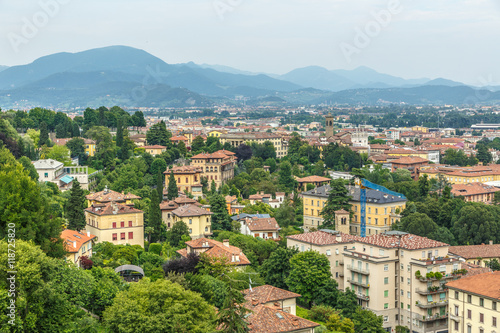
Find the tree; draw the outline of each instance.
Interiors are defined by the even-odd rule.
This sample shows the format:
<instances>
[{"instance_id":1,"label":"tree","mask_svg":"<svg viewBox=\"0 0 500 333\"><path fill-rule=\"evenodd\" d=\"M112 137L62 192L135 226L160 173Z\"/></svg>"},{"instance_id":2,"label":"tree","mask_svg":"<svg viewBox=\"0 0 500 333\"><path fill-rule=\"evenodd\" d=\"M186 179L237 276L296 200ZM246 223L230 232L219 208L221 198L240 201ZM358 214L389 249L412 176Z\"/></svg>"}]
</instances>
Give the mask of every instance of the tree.
<instances>
[{"instance_id":1,"label":"tree","mask_svg":"<svg viewBox=\"0 0 500 333\"><path fill-rule=\"evenodd\" d=\"M188 151L187 152L187 148L184 142L185 141L180 141L177 146L177 147L179 150L181 155L184 156L186 155Z\"/></svg>"},{"instance_id":2,"label":"tree","mask_svg":"<svg viewBox=\"0 0 500 333\"><path fill-rule=\"evenodd\" d=\"M430 218L425 214L417 212L401 218L400 225L401 223L401 230L410 233L420 236L425 237L429 237L435 233L438 229L438 225Z\"/></svg>"},{"instance_id":3,"label":"tree","mask_svg":"<svg viewBox=\"0 0 500 333\"><path fill-rule=\"evenodd\" d=\"M353 333L355 332L354 328L354 324L351 319L342 317L337 313L335 313L328 318L328 320L325 325L328 330L336 332Z\"/></svg>"},{"instance_id":4,"label":"tree","mask_svg":"<svg viewBox=\"0 0 500 333\"><path fill-rule=\"evenodd\" d=\"M160 204L159 200L158 191L152 191L151 202L150 202L147 227L152 227L153 231L150 236L149 242L158 242L161 238L163 231L165 227L162 219L161 212L159 204Z\"/></svg>"},{"instance_id":5,"label":"tree","mask_svg":"<svg viewBox=\"0 0 500 333\"><path fill-rule=\"evenodd\" d=\"M236 148L235 153L237 158L239 162L243 162L251 158L252 158L253 152L250 146L249 146L245 144L242 144Z\"/></svg>"},{"instance_id":6,"label":"tree","mask_svg":"<svg viewBox=\"0 0 500 333\"><path fill-rule=\"evenodd\" d=\"M115 149L116 148L111 135L107 127L99 126L94 126L86 132L87 136L95 141L96 141L96 149L95 158L102 162L103 167L110 168L114 168L115 162L114 160L116 156Z\"/></svg>"},{"instance_id":7,"label":"tree","mask_svg":"<svg viewBox=\"0 0 500 333\"><path fill-rule=\"evenodd\" d=\"M220 308L218 312L217 324L219 332L232 333L245 333L250 331L246 320L247 316L251 311L244 307L245 300L243 295L240 291L233 287L233 282L231 278L225 277L229 279L227 295L222 308Z\"/></svg>"},{"instance_id":8,"label":"tree","mask_svg":"<svg viewBox=\"0 0 500 333\"><path fill-rule=\"evenodd\" d=\"M50 141L49 140L49 133L46 122L42 122L40 125L40 134L38 143L38 147L40 147L44 145L49 145Z\"/></svg>"},{"instance_id":9,"label":"tree","mask_svg":"<svg viewBox=\"0 0 500 333\"><path fill-rule=\"evenodd\" d=\"M487 267L491 268L494 271L500 271L500 264L498 260L497 259L493 259L485 263Z\"/></svg>"},{"instance_id":10,"label":"tree","mask_svg":"<svg viewBox=\"0 0 500 333\"><path fill-rule=\"evenodd\" d=\"M428 195L430 189L430 185L427 174L426 174L419 178L418 183L418 184L420 195L422 198L426 198Z\"/></svg>"},{"instance_id":11,"label":"tree","mask_svg":"<svg viewBox=\"0 0 500 333\"><path fill-rule=\"evenodd\" d=\"M198 152L202 151L205 147L205 143L203 138L200 136L196 136L193 140L191 144L191 148L193 152Z\"/></svg>"},{"instance_id":12,"label":"tree","mask_svg":"<svg viewBox=\"0 0 500 333\"><path fill-rule=\"evenodd\" d=\"M80 165L86 162L87 158L87 156L85 152L85 144L83 139L82 138L74 137L66 143L66 147L70 150L72 158L73 157L78 157Z\"/></svg>"},{"instance_id":13,"label":"tree","mask_svg":"<svg viewBox=\"0 0 500 333\"><path fill-rule=\"evenodd\" d=\"M46 156L46 158L53 159L63 163L66 167L67 166L71 165L70 153L69 149L65 146L54 145L50 150Z\"/></svg>"},{"instance_id":14,"label":"tree","mask_svg":"<svg viewBox=\"0 0 500 333\"><path fill-rule=\"evenodd\" d=\"M86 224L85 216L84 212L85 206L85 197L84 192L79 183L78 180L74 179L72 187L70 190L70 197L66 205L66 212L65 214L68 221L68 229L73 230L79 231L85 228Z\"/></svg>"},{"instance_id":15,"label":"tree","mask_svg":"<svg viewBox=\"0 0 500 333\"><path fill-rule=\"evenodd\" d=\"M342 179L336 179L331 182L329 195L325 207L322 209L321 214L323 216L324 220L323 224L326 226L335 226L335 211L343 209L350 212L351 204L348 203L352 198L349 193Z\"/></svg>"},{"instance_id":16,"label":"tree","mask_svg":"<svg viewBox=\"0 0 500 333\"><path fill-rule=\"evenodd\" d=\"M275 218L278 223L280 227L284 227L285 228L289 226L290 224L294 224L295 220L295 217L296 213L294 208L291 203L289 198L287 197L281 205L281 206L277 208L275 214Z\"/></svg>"},{"instance_id":17,"label":"tree","mask_svg":"<svg viewBox=\"0 0 500 333\"><path fill-rule=\"evenodd\" d=\"M169 182L167 192L168 190L167 196L168 200L172 200L178 197L179 196L178 191L177 183L175 177L173 173L173 171L171 171L169 177Z\"/></svg>"},{"instance_id":18,"label":"tree","mask_svg":"<svg viewBox=\"0 0 500 333\"><path fill-rule=\"evenodd\" d=\"M489 242L489 240L498 241L498 235L499 225L492 213L491 209L496 207L489 208L483 205L475 204L471 204L461 208L451 230L459 244L465 244L476 245Z\"/></svg>"},{"instance_id":19,"label":"tree","mask_svg":"<svg viewBox=\"0 0 500 333\"><path fill-rule=\"evenodd\" d=\"M282 289L287 289L287 285L285 281L289 274L291 266L290 265L290 259L299 252L296 248L279 247L278 249L271 253L268 259L263 262L261 269L261 274L264 278L266 283Z\"/></svg>"},{"instance_id":20,"label":"tree","mask_svg":"<svg viewBox=\"0 0 500 333\"><path fill-rule=\"evenodd\" d=\"M120 159L124 159L122 157L122 149L124 142L124 129L123 118L119 117L117 120L117 125L116 140L116 144L118 151L118 156Z\"/></svg>"},{"instance_id":21,"label":"tree","mask_svg":"<svg viewBox=\"0 0 500 333\"><path fill-rule=\"evenodd\" d=\"M285 161L281 163L280 162L279 171L279 177L278 182L282 187L290 192L295 188L296 184L296 182L292 175L290 162L286 161Z\"/></svg>"},{"instance_id":22,"label":"tree","mask_svg":"<svg viewBox=\"0 0 500 333\"><path fill-rule=\"evenodd\" d=\"M227 207L225 199L222 195L218 194L211 195L209 200L211 207L211 212L213 213L212 218L212 230L224 230L231 231L231 219L229 214L227 210Z\"/></svg>"},{"instance_id":23,"label":"tree","mask_svg":"<svg viewBox=\"0 0 500 333\"><path fill-rule=\"evenodd\" d=\"M348 288L346 288L345 292L339 294L336 307L337 309L341 310L341 314L345 317L347 317L352 318L354 314L358 308L358 300L356 295L352 289Z\"/></svg>"},{"instance_id":24,"label":"tree","mask_svg":"<svg viewBox=\"0 0 500 333\"><path fill-rule=\"evenodd\" d=\"M359 306L351 317L350 317L354 323L354 329L356 333L382 333L386 332L383 327L383 320L382 316L378 316L370 310L362 309Z\"/></svg>"},{"instance_id":25,"label":"tree","mask_svg":"<svg viewBox=\"0 0 500 333\"><path fill-rule=\"evenodd\" d=\"M167 168L167 164L163 158L156 157L153 161L150 168L150 172L152 175L156 175L159 173L163 173Z\"/></svg>"},{"instance_id":26,"label":"tree","mask_svg":"<svg viewBox=\"0 0 500 333\"><path fill-rule=\"evenodd\" d=\"M30 177L30 178L36 182L38 182L39 176L37 171L36 170L36 169L29 158L25 156L21 156L23 157L20 157L19 161L23 166L25 170L27 170Z\"/></svg>"},{"instance_id":27,"label":"tree","mask_svg":"<svg viewBox=\"0 0 500 333\"><path fill-rule=\"evenodd\" d=\"M178 221L173 224L172 228L168 231L167 235L168 241L172 246L177 247L178 247L181 241L183 235L184 236L188 236L189 238L189 230L187 224L182 221Z\"/></svg>"},{"instance_id":28,"label":"tree","mask_svg":"<svg viewBox=\"0 0 500 333\"><path fill-rule=\"evenodd\" d=\"M172 146L170 139L172 137L172 133L167 130L165 123L162 121L153 125L146 133L147 141L149 145L158 145L165 146L171 148Z\"/></svg>"},{"instance_id":29,"label":"tree","mask_svg":"<svg viewBox=\"0 0 500 333\"><path fill-rule=\"evenodd\" d=\"M104 313L104 322L112 332L123 333L142 332L146 333L161 332L184 332L203 333L215 330L215 309L206 302L199 294L184 289L179 285L168 280L160 279L154 282L144 277L140 282L130 285L129 289L118 294L113 305L107 308Z\"/></svg>"},{"instance_id":30,"label":"tree","mask_svg":"<svg viewBox=\"0 0 500 333\"><path fill-rule=\"evenodd\" d=\"M146 123L143 112L141 111L137 111L131 116L132 126L139 127L145 127L146 125Z\"/></svg>"},{"instance_id":31,"label":"tree","mask_svg":"<svg viewBox=\"0 0 500 333\"><path fill-rule=\"evenodd\" d=\"M161 203L163 200L163 187L164 189L163 178L164 180L163 172L158 172L157 175L156 189L158 194L159 202Z\"/></svg>"},{"instance_id":32,"label":"tree","mask_svg":"<svg viewBox=\"0 0 500 333\"><path fill-rule=\"evenodd\" d=\"M317 297L319 288L327 281L331 278L330 264L328 258L324 255L314 251L305 251L294 255L290 260L290 267L291 267L289 275L285 280L291 291L301 294L303 300L310 305Z\"/></svg>"},{"instance_id":33,"label":"tree","mask_svg":"<svg viewBox=\"0 0 500 333\"><path fill-rule=\"evenodd\" d=\"M478 142L477 147L476 145L477 151L476 158L485 165L492 162L492 155L488 150L488 148L486 144Z\"/></svg>"}]
</instances>

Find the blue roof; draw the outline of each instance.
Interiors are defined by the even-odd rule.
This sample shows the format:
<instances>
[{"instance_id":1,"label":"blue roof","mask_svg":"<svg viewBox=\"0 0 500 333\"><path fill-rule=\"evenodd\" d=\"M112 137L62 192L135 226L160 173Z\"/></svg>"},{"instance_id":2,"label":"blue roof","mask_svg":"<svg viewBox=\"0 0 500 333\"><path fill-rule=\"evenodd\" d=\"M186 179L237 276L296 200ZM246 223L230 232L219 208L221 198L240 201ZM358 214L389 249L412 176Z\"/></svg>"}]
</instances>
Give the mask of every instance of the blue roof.
<instances>
[{"instance_id":1,"label":"blue roof","mask_svg":"<svg viewBox=\"0 0 500 333\"><path fill-rule=\"evenodd\" d=\"M251 214L244 213L230 217L235 221L237 221L248 217L253 218L253 217L258 218L270 218L270 215L268 214Z\"/></svg>"},{"instance_id":2,"label":"blue roof","mask_svg":"<svg viewBox=\"0 0 500 333\"><path fill-rule=\"evenodd\" d=\"M63 177L60 180L66 184L68 184L72 182L73 181L73 177L67 175Z\"/></svg>"}]
</instances>

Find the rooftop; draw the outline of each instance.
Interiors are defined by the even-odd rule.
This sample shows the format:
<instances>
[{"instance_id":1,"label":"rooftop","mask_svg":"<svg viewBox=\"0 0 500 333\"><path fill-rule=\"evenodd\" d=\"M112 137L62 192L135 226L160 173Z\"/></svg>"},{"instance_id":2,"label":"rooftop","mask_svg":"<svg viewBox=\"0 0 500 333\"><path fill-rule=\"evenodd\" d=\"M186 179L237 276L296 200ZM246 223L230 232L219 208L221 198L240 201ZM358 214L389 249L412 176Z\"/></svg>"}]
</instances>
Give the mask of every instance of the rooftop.
<instances>
[{"instance_id":1,"label":"rooftop","mask_svg":"<svg viewBox=\"0 0 500 333\"><path fill-rule=\"evenodd\" d=\"M91 200L99 202L109 202L113 201L120 202L126 201L126 200L141 199L142 198L138 196L131 193L130 192L126 194L114 191L107 189L104 190L99 192L92 193L86 196L86 200Z\"/></svg>"},{"instance_id":2,"label":"rooftop","mask_svg":"<svg viewBox=\"0 0 500 333\"><path fill-rule=\"evenodd\" d=\"M282 310L280 306L268 306L249 302L244 305L252 311L247 318L249 328L251 333L285 333L305 330L319 326L319 324L288 313Z\"/></svg>"},{"instance_id":3,"label":"rooftop","mask_svg":"<svg viewBox=\"0 0 500 333\"><path fill-rule=\"evenodd\" d=\"M399 248L403 249L412 250L432 248L448 246L448 244L437 241L424 237L419 236L412 234L401 232L388 232L380 234L374 235L362 238L360 237L357 241L364 243L370 244L381 247L388 248Z\"/></svg>"},{"instance_id":4,"label":"rooftop","mask_svg":"<svg viewBox=\"0 0 500 333\"><path fill-rule=\"evenodd\" d=\"M43 159L36 161L32 162L32 163L37 170L40 169L58 169L64 166L64 164L63 163L53 159Z\"/></svg>"},{"instance_id":5,"label":"rooftop","mask_svg":"<svg viewBox=\"0 0 500 333\"><path fill-rule=\"evenodd\" d=\"M257 217L251 218L251 217L246 219L246 221L247 225L251 232L252 231L267 231L271 230L276 231L280 229L280 228L275 218L255 218Z\"/></svg>"},{"instance_id":6,"label":"rooftop","mask_svg":"<svg viewBox=\"0 0 500 333\"><path fill-rule=\"evenodd\" d=\"M285 300L287 299L300 297L301 295L282 289L269 285L262 285L264 286L253 287L251 291L248 289L241 291L245 295L245 299L249 301L253 300L257 300L262 304L270 302Z\"/></svg>"},{"instance_id":7,"label":"rooftop","mask_svg":"<svg viewBox=\"0 0 500 333\"><path fill-rule=\"evenodd\" d=\"M114 202L108 202L106 203L93 205L84 210L90 213L101 216L106 215L127 214L142 213L144 212L131 206L121 204Z\"/></svg>"},{"instance_id":8,"label":"rooftop","mask_svg":"<svg viewBox=\"0 0 500 333\"><path fill-rule=\"evenodd\" d=\"M500 271L494 271L496 272L491 272L480 274L464 277L458 280L452 281L447 283L446 286L450 288L457 289L468 292L496 299L500 299Z\"/></svg>"},{"instance_id":9,"label":"rooftop","mask_svg":"<svg viewBox=\"0 0 500 333\"><path fill-rule=\"evenodd\" d=\"M244 253L238 247L230 245L224 245L224 243L212 239L202 238L186 242L187 248L198 249L207 249L204 253L209 256L216 257L225 257L229 260L231 264L240 265L249 265L250 262ZM184 256L186 255L187 251L186 249L183 249L176 252ZM239 261L232 261L232 255L239 256Z\"/></svg>"},{"instance_id":10,"label":"rooftop","mask_svg":"<svg viewBox=\"0 0 500 333\"><path fill-rule=\"evenodd\" d=\"M343 243L348 243L352 242L361 238L360 236L351 235L331 230L332 231L325 231L321 230L318 231L300 234L288 236L287 238L290 239L306 243L320 246L327 245ZM337 236L340 236L339 240Z\"/></svg>"},{"instance_id":11,"label":"rooftop","mask_svg":"<svg viewBox=\"0 0 500 333\"><path fill-rule=\"evenodd\" d=\"M449 246L449 252L464 258L465 259L488 258L496 258L500 257L500 244L482 244L480 245L475 245L453 246Z\"/></svg>"},{"instance_id":12,"label":"rooftop","mask_svg":"<svg viewBox=\"0 0 500 333\"><path fill-rule=\"evenodd\" d=\"M376 190L366 189L367 203L378 203L380 204L398 202L405 202L406 200L399 197L393 196ZM330 185L325 185L302 193L303 195L320 197L327 198L330 190ZM351 201L360 201L360 189L356 187L352 186L346 186L350 193L348 194L352 197Z\"/></svg>"},{"instance_id":13,"label":"rooftop","mask_svg":"<svg viewBox=\"0 0 500 333\"><path fill-rule=\"evenodd\" d=\"M62 231L61 237L64 241L64 246L66 251L70 253L77 253L80 249L82 245L90 241L97 236L72 230L67 229Z\"/></svg>"},{"instance_id":14,"label":"rooftop","mask_svg":"<svg viewBox=\"0 0 500 333\"><path fill-rule=\"evenodd\" d=\"M172 215L173 214L179 217L190 217L195 216L212 215L213 213L206 210L196 205L192 204L188 204L179 207L172 211Z\"/></svg>"}]
</instances>

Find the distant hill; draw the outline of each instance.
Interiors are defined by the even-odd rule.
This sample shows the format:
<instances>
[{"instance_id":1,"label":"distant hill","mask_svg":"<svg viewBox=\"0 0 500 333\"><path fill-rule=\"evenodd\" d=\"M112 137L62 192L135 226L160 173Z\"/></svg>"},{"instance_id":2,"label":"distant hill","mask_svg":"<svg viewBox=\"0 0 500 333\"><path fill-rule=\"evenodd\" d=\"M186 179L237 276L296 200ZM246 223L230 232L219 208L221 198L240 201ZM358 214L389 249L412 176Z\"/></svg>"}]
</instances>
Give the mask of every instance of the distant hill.
<instances>
[{"instance_id":1,"label":"distant hill","mask_svg":"<svg viewBox=\"0 0 500 333\"><path fill-rule=\"evenodd\" d=\"M8 68L8 66L4 66L0 65L0 72Z\"/></svg>"}]
</instances>

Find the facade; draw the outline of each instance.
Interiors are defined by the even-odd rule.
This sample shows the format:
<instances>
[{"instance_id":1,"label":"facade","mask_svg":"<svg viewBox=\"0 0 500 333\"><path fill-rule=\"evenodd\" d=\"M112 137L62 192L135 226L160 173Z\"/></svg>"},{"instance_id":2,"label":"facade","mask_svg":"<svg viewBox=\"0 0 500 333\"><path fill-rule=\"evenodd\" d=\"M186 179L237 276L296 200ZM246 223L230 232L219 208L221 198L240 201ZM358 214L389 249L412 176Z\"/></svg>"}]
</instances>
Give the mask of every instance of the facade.
<instances>
[{"instance_id":1,"label":"facade","mask_svg":"<svg viewBox=\"0 0 500 333\"><path fill-rule=\"evenodd\" d=\"M202 196L202 191L201 178L203 174L201 166L177 166L164 172L165 176L165 187L168 188L170 173L173 172L177 183L178 191L183 193L187 191L187 192L192 194L196 198Z\"/></svg>"},{"instance_id":2,"label":"facade","mask_svg":"<svg viewBox=\"0 0 500 333\"><path fill-rule=\"evenodd\" d=\"M66 229L61 232L61 238L64 242L64 247L67 253L66 256L66 261L74 263L78 268L80 265L80 258L83 256L90 258L92 257L92 253L93 243L96 236L91 234L88 232L84 233L73 230Z\"/></svg>"},{"instance_id":3,"label":"facade","mask_svg":"<svg viewBox=\"0 0 500 333\"><path fill-rule=\"evenodd\" d=\"M449 290L449 304L448 309L450 318L448 328L448 333L485 333L500 332L499 326L500 314L498 305L500 302L500 294L498 286L500 285L500 271L497 271L465 277L459 280L447 283L446 286Z\"/></svg>"},{"instance_id":4,"label":"facade","mask_svg":"<svg viewBox=\"0 0 500 333\"><path fill-rule=\"evenodd\" d=\"M378 234L383 232L389 230L391 225L400 219L399 212L402 212L406 206L406 200L374 190L367 189L366 218L367 235ZM323 223L323 219L321 212L327 202L330 189L329 185L325 185L302 193L303 201L304 230L307 231L312 228L319 229ZM352 216L350 223L350 233L360 235L360 229L361 212L360 203L360 189L353 186L348 186L349 194L352 198L349 202L352 206L351 208Z\"/></svg>"},{"instance_id":5,"label":"facade","mask_svg":"<svg viewBox=\"0 0 500 333\"><path fill-rule=\"evenodd\" d=\"M166 151L166 147L164 146L158 145L154 145L152 146L145 146L141 147L144 148L146 152L154 156L157 155L161 155L161 153Z\"/></svg>"},{"instance_id":6,"label":"facade","mask_svg":"<svg viewBox=\"0 0 500 333\"><path fill-rule=\"evenodd\" d=\"M456 197L463 197L465 201L476 202L481 202L487 204L491 204L495 196L496 192L500 191L500 188L494 186L488 185L481 183L469 183L465 184L453 184L452 186L451 193Z\"/></svg>"},{"instance_id":7,"label":"facade","mask_svg":"<svg viewBox=\"0 0 500 333\"><path fill-rule=\"evenodd\" d=\"M86 231L96 236L96 242L110 242L116 245L121 244L139 245L144 248L144 224L143 211L137 209L132 206L122 204L114 202L109 202L102 204L94 204L85 210L85 217L87 222Z\"/></svg>"},{"instance_id":8,"label":"facade","mask_svg":"<svg viewBox=\"0 0 500 333\"><path fill-rule=\"evenodd\" d=\"M229 195L225 197L226 204L226 208L230 215L239 214L245 207L245 205L239 204L236 196L231 196Z\"/></svg>"},{"instance_id":9,"label":"facade","mask_svg":"<svg viewBox=\"0 0 500 333\"><path fill-rule=\"evenodd\" d=\"M421 175L428 174L429 179L436 178L441 174L450 184L465 184L477 182L487 182L500 180L500 165L494 164L484 166L463 167L449 166L440 165L436 166L429 165L420 169Z\"/></svg>"},{"instance_id":10,"label":"facade","mask_svg":"<svg viewBox=\"0 0 500 333\"><path fill-rule=\"evenodd\" d=\"M85 153L89 156L94 156L96 151L96 142L93 140L84 138L83 140L84 140Z\"/></svg>"},{"instance_id":11,"label":"facade","mask_svg":"<svg viewBox=\"0 0 500 333\"><path fill-rule=\"evenodd\" d=\"M280 228L275 218L266 218L248 217L239 221L241 226L240 230L243 235L249 235L253 237L260 237L264 239L268 239L279 240L279 232Z\"/></svg>"},{"instance_id":12,"label":"facade","mask_svg":"<svg viewBox=\"0 0 500 333\"><path fill-rule=\"evenodd\" d=\"M450 246L449 252L464 259L468 263L477 265L485 267L487 262L491 260L495 259L500 261L500 244L493 244L493 240L488 244L474 245L454 246Z\"/></svg>"},{"instance_id":13,"label":"facade","mask_svg":"<svg viewBox=\"0 0 500 333\"><path fill-rule=\"evenodd\" d=\"M405 169L409 171L413 180L419 180L420 168L423 166L428 165L429 161L420 157L416 156L408 156L406 157L402 157L398 159L391 161L392 166L391 168L391 172L395 172L398 169Z\"/></svg>"},{"instance_id":14,"label":"facade","mask_svg":"<svg viewBox=\"0 0 500 333\"><path fill-rule=\"evenodd\" d=\"M164 222L169 230L173 225L174 221L174 217L172 213L173 211L182 206L189 205L193 205L202 206L196 200L185 197L178 197L171 201L165 200L160 203L160 209L162 212L162 218L163 224Z\"/></svg>"},{"instance_id":15,"label":"facade","mask_svg":"<svg viewBox=\"0 0 500 333\"><path fill-rule=\"evenodd\" d=\"M255 142L255 143L264 144L264 142L269 141L273 144L276 152L276 156L279 158L286 156L288 152L288 142L280 134L263 132L256 132L254 133L232 133L222 134L220 137L221 143L224 145L227 141L233 147L238 147L242 144L249 144Z\"/></svg>"},{"instance_id":16,"label":"facade","mask_svg":"<svg viewBox=\"0 0 500 333\"><path fill-rule=\"evenodd\" d=\"M221 242L212 239L202 238L186 242L186 249L182 249L177 251L181 256L186 257L190 254L194 253L199 255L203 253L210 257L223 258L227 260L229 264L238 267L243 267L251 264L250 262L243 252L237 247L230 245L228 239Z\"/></svg>"},{"instance_id":17,"label":"facade","mask_svg":"<svg viewBox=\"0 0 500 333\"><path fill-rule=\"evenodd\" d=\"M207 178L209 185L213 180L218 188L227 180L234 178L234 170L237 160L234 152L224 150L220 150L211 154L206 153L199 154L192 157L192 166L200 168L202 171L202 176Z\"/></svg>"},{"instance_id":18,"label":"facade","mask_svg":"<svg viewBox=\"0 0 500 333\"><path fill-rule=\"evenodd\" d=\"M187 225L191 239L196 239L212 235L211 224L211 216L214 214L194 204L187 204L180 207L172 211L173 223L180 221L182 221Z\"/></svg>"}]
</instances>

